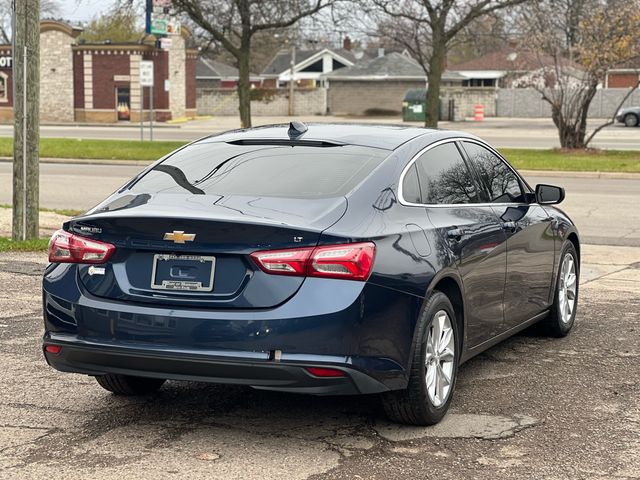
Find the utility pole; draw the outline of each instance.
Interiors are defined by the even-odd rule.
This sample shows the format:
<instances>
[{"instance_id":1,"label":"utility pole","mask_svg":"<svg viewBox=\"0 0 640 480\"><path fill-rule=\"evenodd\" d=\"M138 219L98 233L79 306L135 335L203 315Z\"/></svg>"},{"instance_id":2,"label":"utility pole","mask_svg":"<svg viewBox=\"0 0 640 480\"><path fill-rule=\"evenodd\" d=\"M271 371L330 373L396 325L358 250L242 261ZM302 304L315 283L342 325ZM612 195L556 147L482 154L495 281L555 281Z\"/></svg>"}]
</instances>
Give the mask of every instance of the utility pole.
<instances>
[{"instance_id":1,"label":"utility pole","mask_svg":"<svg viewBox=\"0 0 640 480\"><path fill-rule=\"evenodd\" d=\"M290 117L294 115L294 103L295 81L294 74L295 70L296 58L296 48L294 44L291 48L290 74L289 91L289 98L288 113Z\"/></svg>"},{"instance_id":2,"label":"utility pole","mask_svg":"<svg viewBox=\"0 0 640 480\"><path fill-rule=\"evenodd\" d=\"M13 211L12 234L13 240L23 240L39 238L39 102L40 90L39 53L40 31L40 0L13 0L13 8L14 18L12 31L13 85L14 136L13 167Z\"/></svg>"}]
</instances>

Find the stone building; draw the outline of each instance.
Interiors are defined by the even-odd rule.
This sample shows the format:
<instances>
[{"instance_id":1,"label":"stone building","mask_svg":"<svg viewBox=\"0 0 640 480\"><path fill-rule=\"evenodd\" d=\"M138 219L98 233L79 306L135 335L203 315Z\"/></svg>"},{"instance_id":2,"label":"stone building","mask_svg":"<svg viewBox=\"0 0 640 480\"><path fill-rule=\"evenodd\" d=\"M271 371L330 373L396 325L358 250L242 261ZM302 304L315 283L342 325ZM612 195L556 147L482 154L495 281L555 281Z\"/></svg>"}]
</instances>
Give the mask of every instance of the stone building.
<instances>
[{"instance_id":1,"label":"stone building","mask_svg":"<svg viewBox=\"0 0 640 480\"><path fill-rule=\"evenodd\" d=\"M120 121L139 121L141 106L145 111L145 118L150 105L150 88L145 88L143 93L139 84L140 61L147 60L154 61L154 77L153 98L154 116L157 121L165 121L186 116L194 116L196 112L196 67L197 51L186 46L191 33L183 26L181 35L171 37L169 48L159 48L153 43L130 43L122 44L108 43L91 44L76 41L82 31L60 21L43 20L41 24L40 58L41 122L87 122L110 123ZM13 94L11 70L12 65L11 46L0 44L0 121L11 121L13 113Z\"/></svg>"}]
</instances>

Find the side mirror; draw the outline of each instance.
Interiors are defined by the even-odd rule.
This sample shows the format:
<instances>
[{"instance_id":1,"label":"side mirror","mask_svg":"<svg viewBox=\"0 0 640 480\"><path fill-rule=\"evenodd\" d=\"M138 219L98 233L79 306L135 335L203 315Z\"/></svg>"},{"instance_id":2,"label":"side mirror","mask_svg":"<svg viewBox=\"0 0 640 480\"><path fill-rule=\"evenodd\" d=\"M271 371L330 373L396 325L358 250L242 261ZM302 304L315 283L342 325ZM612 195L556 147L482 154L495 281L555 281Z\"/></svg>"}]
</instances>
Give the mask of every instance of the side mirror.
<instances>
[{"instance_id":1,"label":"side mirror","mask_svg":"<svg viewBox=\"0 0 640 480\"><path fill-rule=\"evenodd\" d=\"M544 184L536 184L535 194L537 203L545 205L558 204L564 200L565 196L565 192L563 188L556 186Z\"/></svg>"}]
</instances>

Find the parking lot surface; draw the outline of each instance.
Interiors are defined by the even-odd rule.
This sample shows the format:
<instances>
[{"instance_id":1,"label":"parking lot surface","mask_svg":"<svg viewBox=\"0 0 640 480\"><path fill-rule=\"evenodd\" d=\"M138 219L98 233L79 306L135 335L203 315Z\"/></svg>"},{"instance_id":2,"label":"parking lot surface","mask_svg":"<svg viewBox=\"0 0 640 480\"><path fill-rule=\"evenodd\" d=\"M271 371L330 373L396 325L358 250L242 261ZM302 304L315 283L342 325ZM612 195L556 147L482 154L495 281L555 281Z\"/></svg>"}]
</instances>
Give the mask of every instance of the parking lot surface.
<instances>
[{"instance_id":1,"label":"parking lot surface","mask_svg":"<svg viewBox=\"0 0 640 480\"><path fill-rule=\"evenodd\" d=\"M316 397L255 391L249 388L169 381L158 394L134 399L116 397L102 390L91 377L58 373L46 365L41 353L40 281L45 261L43 254L0 255L0 478L198 479L378 479L401 478L476 479L495 478L532 479L640 479L640 248L584 245L579 311L575 328L566 339L549 339L530 329L484 353L462 366L451 412L440 425L430 428L407 427L390 424L382 415L375 397Z\"/></svg>"}]
</instances>

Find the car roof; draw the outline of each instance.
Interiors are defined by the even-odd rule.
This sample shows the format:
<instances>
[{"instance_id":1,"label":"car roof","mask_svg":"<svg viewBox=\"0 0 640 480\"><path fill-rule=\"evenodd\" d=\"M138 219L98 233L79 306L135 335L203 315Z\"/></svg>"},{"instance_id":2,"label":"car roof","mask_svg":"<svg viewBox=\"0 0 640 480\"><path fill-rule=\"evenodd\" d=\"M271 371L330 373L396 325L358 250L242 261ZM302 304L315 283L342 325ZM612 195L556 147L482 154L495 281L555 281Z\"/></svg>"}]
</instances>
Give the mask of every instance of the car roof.
<instances>
[{"instance_id":1,"label":"car roof","mask_svg":"<svg viewBox=\"0 0 640 480\"><path fill-rule=\"evenodd\" d=\"M430 129L412 126L385 124L328 123L307 123L308 130L296 139L307 141L319 141L332 142L351 145L357 145L392 150L417 137L442 132L436 129ZM285 141L289 140L288 132L289 124L277 124L245 129L234 130L207 137L196 143L223 142L231 142L245 140L280 140Z\"/></svg>"}]
</instances>

